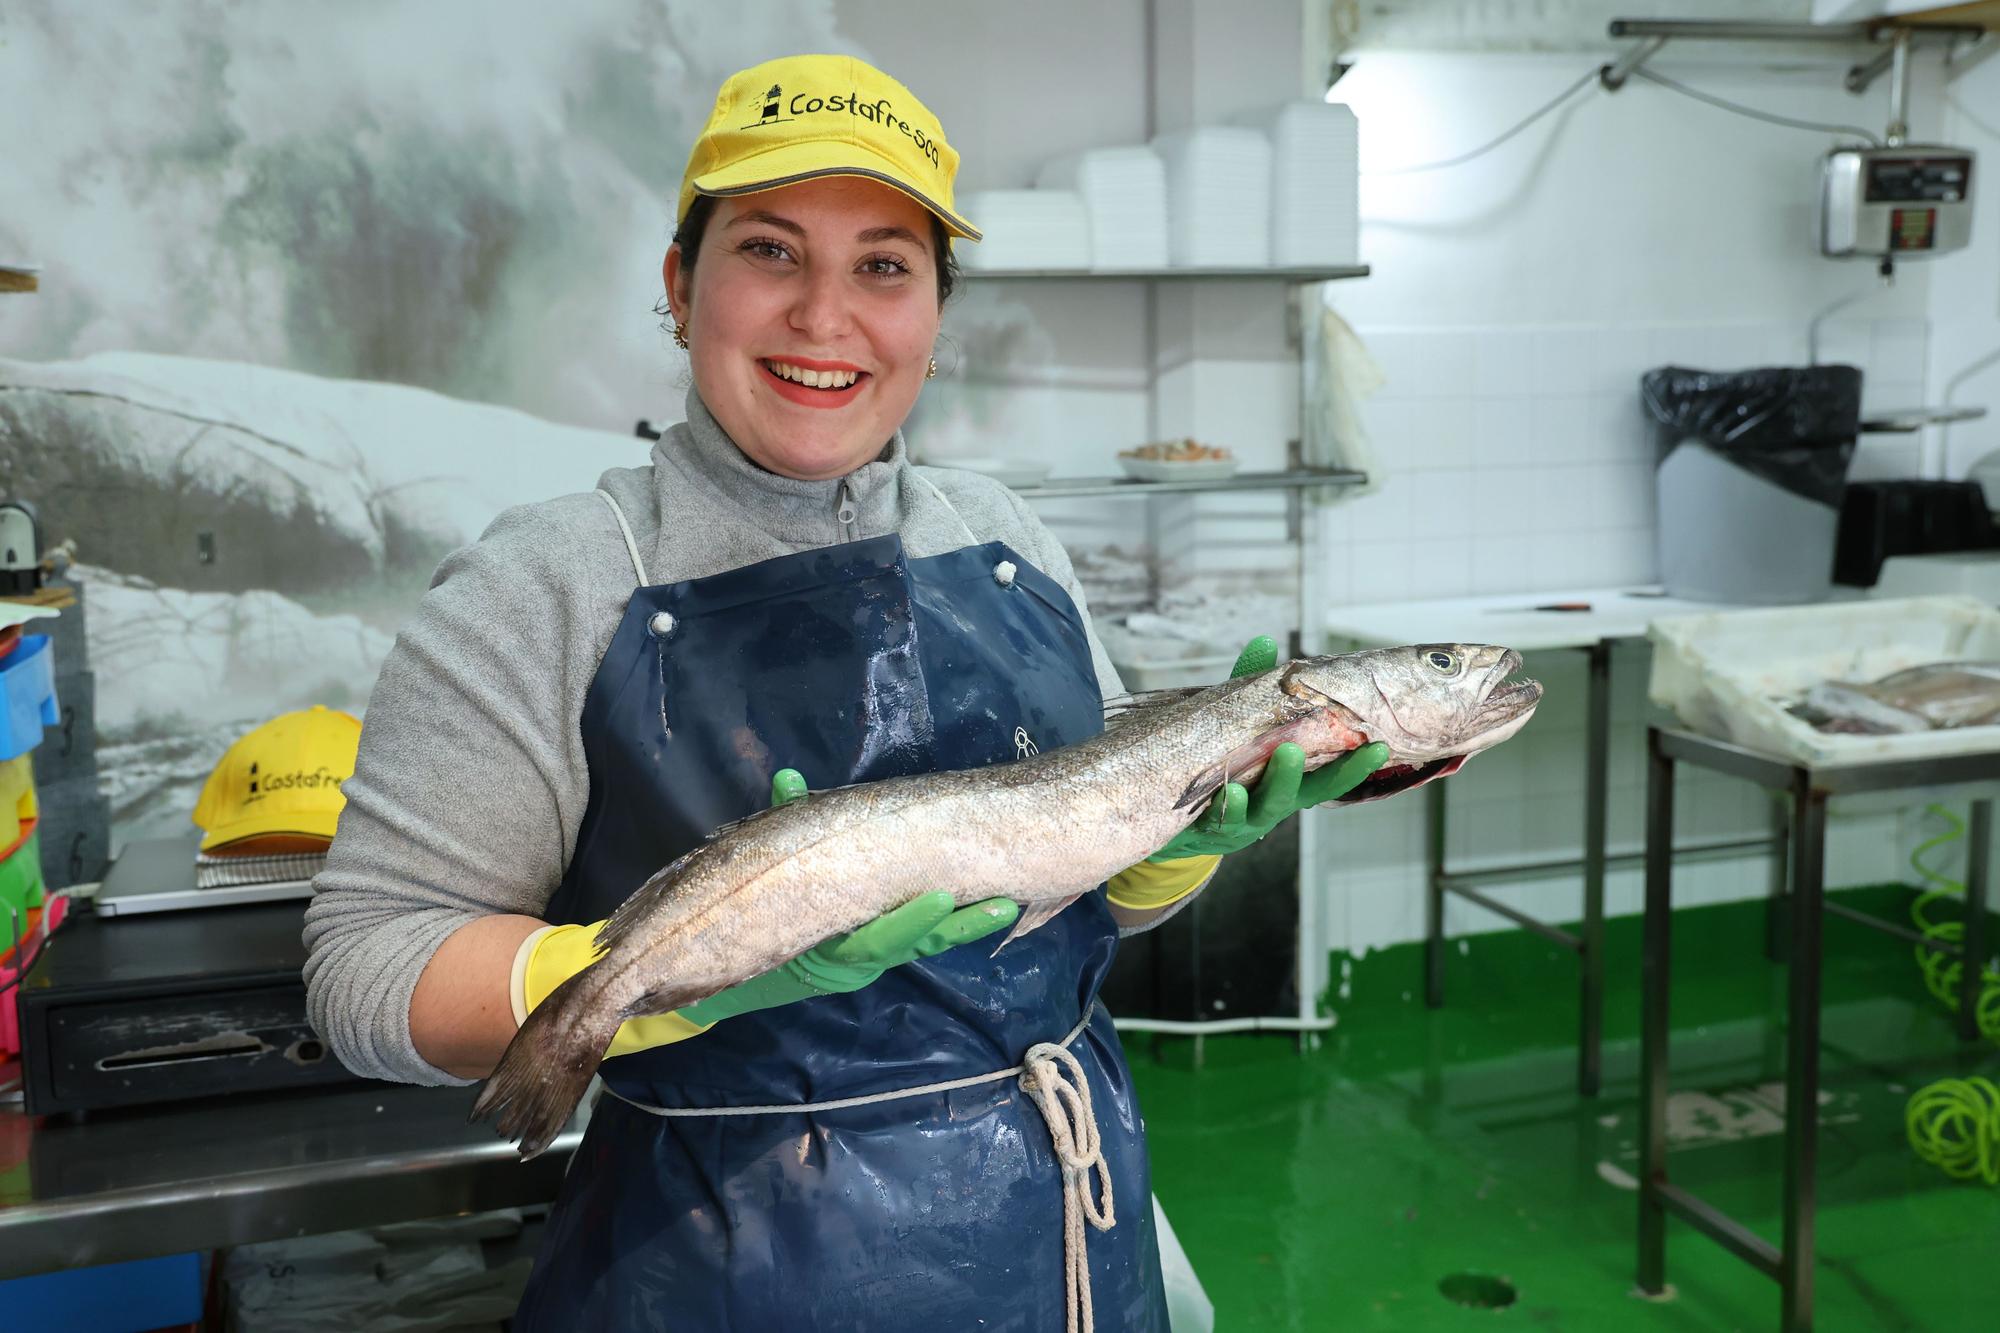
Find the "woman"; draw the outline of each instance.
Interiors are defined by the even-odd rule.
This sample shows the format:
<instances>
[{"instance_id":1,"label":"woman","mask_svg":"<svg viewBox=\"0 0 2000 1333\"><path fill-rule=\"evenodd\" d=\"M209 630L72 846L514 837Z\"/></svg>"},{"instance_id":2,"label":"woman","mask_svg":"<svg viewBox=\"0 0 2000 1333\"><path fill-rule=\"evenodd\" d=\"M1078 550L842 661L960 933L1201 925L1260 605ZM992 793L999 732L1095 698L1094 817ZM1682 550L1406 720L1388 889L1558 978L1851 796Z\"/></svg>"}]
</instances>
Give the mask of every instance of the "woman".
<instances>
[{"instance_id":1,"label":"woman","mask_svg":"<svg viewBox=\"0 0 2000 1333\"><path fill-rule=\"evenodd\" d=\"M768 62L727 80L689 162L663 272L677 341L690 352L688 419L659 442L649 467L606 472L597 491L509 511L474 545L448 557L378 681L339 832L306 922L314 1023L355 1071L433 1084L484 1076L532 1006L592 960L595 927L649 874L724 823L816 787L1004 761L1094 735L1117 678L1095 640L1066 554L1016 497L983 477L910 465L899 429L925 381L954 272L949 243L978 235L951 207L957 156L909 90L857 60L807 55ZM1165 1327L1141 1124L1115 1032L1094 995L1123 929L1143 928L1207 881L1217 855L1253 840L1296 806L1346 791L1381 758L1366 752L1300 782L1296 750L1275 761L1252 801L1238 787L1193 831L1004 949L960 946L1014 923L1008 900L954 910L949 891L929 895L770 973L682 1011L627 1021L601 1070L606 1088L568 1175L516 1326L527 1329L1028 1329ZM1090 1203L1110 1184L1109 1230L1065 1229L1064 1179L1043 1113L1013 1077L820 1110L818 1102L889 1094L1011 1069L1037 1043L1065 1043L1091 1098L1103 1152ZM728 1115L745 1106L798 1107L780 1114Z\"/></svg>"}]
</instances>

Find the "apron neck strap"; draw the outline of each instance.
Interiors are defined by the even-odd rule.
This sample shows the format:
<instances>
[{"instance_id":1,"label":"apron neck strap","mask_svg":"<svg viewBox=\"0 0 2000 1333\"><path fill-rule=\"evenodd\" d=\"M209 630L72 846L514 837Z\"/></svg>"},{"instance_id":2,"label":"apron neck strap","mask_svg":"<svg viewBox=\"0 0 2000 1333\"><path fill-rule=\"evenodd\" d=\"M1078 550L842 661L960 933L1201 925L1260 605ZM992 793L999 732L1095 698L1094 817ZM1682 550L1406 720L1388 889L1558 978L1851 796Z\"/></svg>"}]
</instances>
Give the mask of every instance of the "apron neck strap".
<instances>
[{"instance_id":1,"label":"apron neck strap","mask_svg":"<svg viewBox=\"0 0 2000 1333\"><path fill-rule=\"evenodd\" d=\"M648 586L646 571L630 526L616 499L606 490L599 488L595 492L610 508L616 520L634 569L637 585L642 588Z\"/></svg>"}]
</instances>

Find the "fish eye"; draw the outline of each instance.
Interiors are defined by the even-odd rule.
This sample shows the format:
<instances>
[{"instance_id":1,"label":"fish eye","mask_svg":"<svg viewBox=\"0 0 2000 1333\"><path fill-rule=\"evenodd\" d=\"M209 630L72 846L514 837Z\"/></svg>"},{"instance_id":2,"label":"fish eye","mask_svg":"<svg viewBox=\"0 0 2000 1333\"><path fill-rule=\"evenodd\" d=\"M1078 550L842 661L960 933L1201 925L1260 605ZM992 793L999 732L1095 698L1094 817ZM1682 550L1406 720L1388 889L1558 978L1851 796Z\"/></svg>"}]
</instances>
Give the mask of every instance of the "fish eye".
<instances>
[{"instance_id":1,"label":"fish eye","mask_svg":"<svg viewBox=\"0 0 2000 1333\"><path fill-rule=\"evenodd\" d=\"M1439 650L1432 650L1425 655L1425 659L1431 667L1443 674L1448 675L1456 674L1459 667L1459 658L1455 654Z\"/></svg>"}]
</instances>

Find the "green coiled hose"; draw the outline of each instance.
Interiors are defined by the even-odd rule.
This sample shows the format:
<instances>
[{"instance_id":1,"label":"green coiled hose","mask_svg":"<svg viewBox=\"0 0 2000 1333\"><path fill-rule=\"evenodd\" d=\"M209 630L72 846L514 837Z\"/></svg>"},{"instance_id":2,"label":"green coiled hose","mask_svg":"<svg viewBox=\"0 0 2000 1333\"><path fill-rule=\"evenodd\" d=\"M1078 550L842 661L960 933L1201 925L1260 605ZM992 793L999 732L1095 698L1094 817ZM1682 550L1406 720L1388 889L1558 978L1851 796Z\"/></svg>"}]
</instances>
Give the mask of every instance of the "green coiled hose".
<instances>
[{"instance_id":1,"label":"green coiled hose","mask_svg":"<svg viewBox=\"0 0 2000 1333\"><path fill-rule=\"evenodd\" d=\"M1964 886L1926 865L1922 856L1933 849L1963 837L1965 822L1946 808L1934 805L1928 811L1947 822L1947 830L1920 844L1910 855L1912 869L1930 887L1915 899L1910 909L1914 925L1927 939L1957 945L1964 939L1963 920L1932 921L1928 913L1937 903L1964 896ZM1947 1007L1957 1010L1964 960L1919 944L1914 953L1928 990ZM1984 975L1974 1011L1979 1032L2000 1042L2000 974L1990 970Z\"/></svg>"},{"instance_id":2,"label":"green coiled hose","mask_svg":"<svg viewBox=\"0 0 2000 1333\"><path fill-rule=\"evenodd\" d=\"M1916 1091L1905 1108L1907 1137L1918 1156L1955 1179L1977 1179L2000 1186L2000 1088L1987 1078L1943 1079ZM1933 804L1929 812L1947 821L1947 830L1919 845L1911 854L1911 866L1928 888L1911 903L1912 921L1927 940L1957 944L1964 938L1964 921L1932 921L1928 911L1939 902L1964 893L1964 886L1929 867L1922 859L1926 852L1964 836L1965 822L1949 810ZM1914 952L1927 989L1949 1008L1957 1010L1964 960L1919 944ZM1974 1014L1980 1033L2000 1043L2000 973L1989 971L1982 976Z\"/></svg>"},{"instance_id":3,"label":"green coiled hose","mask_svg":"<svg viewBox=\"0 0 2000 1333\"><path fill-rule=\"evenodd\" d=\"M1982 1179L1989 1184L2000 1185L2000 1087L1983 1077L1944 1079L1915 1092L1906 1108L1906 1130L1916 1155L1956 1179Z\"/></svg>"}]
</instances>

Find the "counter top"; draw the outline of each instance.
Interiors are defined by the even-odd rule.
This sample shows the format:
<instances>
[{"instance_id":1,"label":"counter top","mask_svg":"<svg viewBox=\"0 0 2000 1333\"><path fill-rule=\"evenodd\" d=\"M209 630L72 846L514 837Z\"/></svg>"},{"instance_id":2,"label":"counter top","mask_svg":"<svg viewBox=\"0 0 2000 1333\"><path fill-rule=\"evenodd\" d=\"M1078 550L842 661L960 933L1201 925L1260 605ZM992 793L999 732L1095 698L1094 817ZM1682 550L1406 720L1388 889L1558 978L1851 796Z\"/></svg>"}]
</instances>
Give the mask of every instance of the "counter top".
<instances>
[{"instance_id":1,"label":"counter top","mask_svg":"<svg viewBox=\"0 0 2000 1333\"><path fill-rule=\"evenodd\" d=\"M1656 589L1593 588L1339 606L1326 613L1325 633L1370 647L1431 643L1497 643L1523 652L1587 647L1607 639L1644 638L1651 622L1659 618L1753 608L1685 601L1665 596ZM1535 611L1534 607L1562 603L1589 603L1589 611Z\"/></svg>"},{"instance_id":2,"label":"counter top","mask_svg":"<svg viewBox=\"0 0 2000 1333\"><path fill-rule=\"evenodd\" d=\"M580 1118L545 1153L525 1164L488 1124L467 1124L474 1088L425 1088L369 1082L62 1117L30 1118L16 1105L0 1107L0 1278L363 1226L551 1202L582 1132Z\"/></svg>"}]
</instances>

